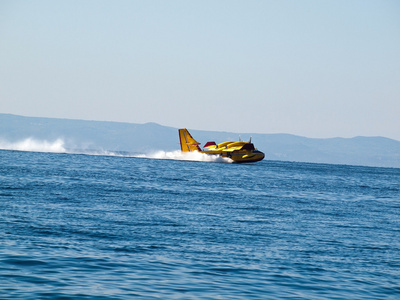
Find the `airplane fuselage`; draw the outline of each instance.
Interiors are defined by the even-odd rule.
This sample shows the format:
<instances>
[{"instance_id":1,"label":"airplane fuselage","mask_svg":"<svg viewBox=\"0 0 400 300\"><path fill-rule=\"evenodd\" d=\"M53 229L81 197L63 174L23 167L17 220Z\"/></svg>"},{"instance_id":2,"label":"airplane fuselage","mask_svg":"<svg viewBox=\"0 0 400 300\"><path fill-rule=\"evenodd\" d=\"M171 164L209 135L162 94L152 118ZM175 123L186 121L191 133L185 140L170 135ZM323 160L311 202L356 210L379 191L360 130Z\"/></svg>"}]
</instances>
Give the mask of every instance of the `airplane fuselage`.
<instances>
[{"instance_id":1,"label":"airplane fuselage","mask_svg":"<svg viewBox=\"0 0 400 300\"><path fill-rule=\"evenodd\" d=\"M187 130L188 129L179 129L179 133L181 148L182 152L191 152L195 151L206 154L211 155L218 155L222 157L230 158L232 160L237 163L254 162L260 161L265 157L264 153L256 149L251 142L235 141L229 141L218 144L214 142L207 142L202 150L199 146L200 144L193 138Z\"/></svg>"},{"instance_id":2,"label":"airplane fuselage","mask_svg":"<svg viewBox=\"0 0 400 300\"><path fill-rule=\"evenodd\" d=\"M232 159L235 163L254 162L261 161L265 157L264 153L254 148L253 143L239 142L232 142L223 146L224 143L214 146L206 147L200 152L212 155L219 155L222 157L226 157Z\"/></svg>"}]
</instances>

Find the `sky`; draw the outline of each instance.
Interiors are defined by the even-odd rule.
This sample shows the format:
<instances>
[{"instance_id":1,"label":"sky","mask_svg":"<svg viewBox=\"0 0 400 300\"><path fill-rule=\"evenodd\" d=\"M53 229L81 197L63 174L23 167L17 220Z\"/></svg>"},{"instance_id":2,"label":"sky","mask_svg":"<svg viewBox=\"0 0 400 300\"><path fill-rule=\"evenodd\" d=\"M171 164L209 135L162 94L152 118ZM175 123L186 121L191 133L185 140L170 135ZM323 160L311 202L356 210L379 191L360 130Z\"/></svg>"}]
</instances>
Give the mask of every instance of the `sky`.
<instances>
[{"instance_id":1,"label":"sky","mask_svg":"<svg viewBox=\"0 0 400 300\"><path fill-rule=\"evenodd\" d=\"M367 136L383 136L400 140L400 1L373 0L237 1L160 1L104 1L100 0L74 1L34 1L0 0L0 112L28 116L139 123L155 122L167 126L204 130L246 133L287 133L315 138Z\"/></svg>"}]
</instances>

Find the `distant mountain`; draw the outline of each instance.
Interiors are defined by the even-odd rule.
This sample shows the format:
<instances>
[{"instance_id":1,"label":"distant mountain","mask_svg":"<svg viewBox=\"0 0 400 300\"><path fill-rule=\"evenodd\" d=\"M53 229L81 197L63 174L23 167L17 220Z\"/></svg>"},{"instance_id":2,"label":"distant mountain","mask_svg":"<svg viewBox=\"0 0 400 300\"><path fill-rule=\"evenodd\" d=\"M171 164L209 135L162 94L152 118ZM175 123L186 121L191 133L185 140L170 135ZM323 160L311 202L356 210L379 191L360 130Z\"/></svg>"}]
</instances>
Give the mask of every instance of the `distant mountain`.
<instances>
[{"instance_id":1,"label":"distant mountain","mask_svg":"<svg viewBox=\"0 0 400 300\"><path fill-rule=\"evenodd\" d=\"M139 124L115 122L91 121L47 118L26 117L0 113L0 149L3 142L14 143L30 138L41 141L53 141L57 139L63 139L65 148L73 150L80 149L100 149L112 151L126 151L136 153L146 153L158 150L171 151L180 149L178 138L177 128L164 126L154 123ZM309 138L287 134L262 134L218 132L190 130L195 139L202 143L212 140L219 142L230 140L236 140L241 136L243 140L248 140L251 136L255 146L266 154L266 159L275 160L357 165L391 167L400 167L400 141L379 137L332 138L324 139Z\"/></svg>"}]
</instances>

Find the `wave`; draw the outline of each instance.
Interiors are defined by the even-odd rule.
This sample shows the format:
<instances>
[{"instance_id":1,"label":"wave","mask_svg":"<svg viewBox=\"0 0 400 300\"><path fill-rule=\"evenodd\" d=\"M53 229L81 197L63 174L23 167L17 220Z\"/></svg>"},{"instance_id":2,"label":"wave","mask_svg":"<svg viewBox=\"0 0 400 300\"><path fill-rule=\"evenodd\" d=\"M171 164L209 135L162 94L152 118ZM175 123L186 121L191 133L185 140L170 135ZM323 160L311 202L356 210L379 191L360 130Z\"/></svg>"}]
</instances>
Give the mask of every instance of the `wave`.
<instances>
[{"instance_id":1,"label":"wave","mask_svg":"<svg viewBox=\"0 0 400 300\"><path fill-rule=\"evenodd\" d=\"M163 151L161 150L145 154L133 154L125 152L124 153L105 150L101 149L79 150L70 150L75 149L79 147L66 147L64 140L60 138L50 142L46 140L37 140L32 138L28 138L24 140L16 142L11 142L0 140L0 149L7 150L12 150L34 152L66 153L73 154L95 155L106 156L131 157L153 159L166 159L170 160L193 161L212 162L225 163L230 163L233 161L228 158L224 158L217 155L210 155L198 152L183 152L179 150L173 151Z\"/></svg>"}]
</instances>

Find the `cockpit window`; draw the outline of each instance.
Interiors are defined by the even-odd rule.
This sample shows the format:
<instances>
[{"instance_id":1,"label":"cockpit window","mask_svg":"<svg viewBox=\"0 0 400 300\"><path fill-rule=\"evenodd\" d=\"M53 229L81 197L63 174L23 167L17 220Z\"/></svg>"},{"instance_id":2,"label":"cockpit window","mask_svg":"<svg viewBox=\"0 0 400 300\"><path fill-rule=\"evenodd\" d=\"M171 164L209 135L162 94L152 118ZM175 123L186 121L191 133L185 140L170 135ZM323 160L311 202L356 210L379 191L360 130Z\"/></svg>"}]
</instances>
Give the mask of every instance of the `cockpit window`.
<instances>
[{"instance_id":1,"label":"cockpit window","mask_svg":"<svg viewBox=\"0 0 400 300\"><path fill-rule=\"evenodd\" d=\"M250 143L246 143L241 149L242 150L255 150L254 144Z\"/></svg>"}]
</instances>

